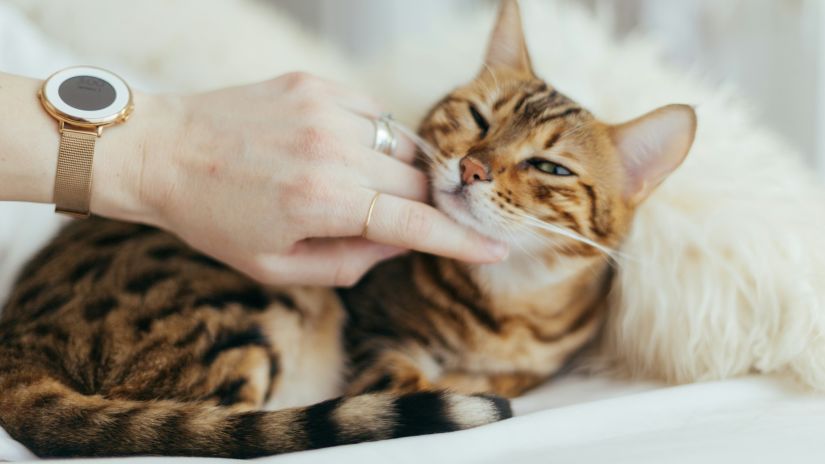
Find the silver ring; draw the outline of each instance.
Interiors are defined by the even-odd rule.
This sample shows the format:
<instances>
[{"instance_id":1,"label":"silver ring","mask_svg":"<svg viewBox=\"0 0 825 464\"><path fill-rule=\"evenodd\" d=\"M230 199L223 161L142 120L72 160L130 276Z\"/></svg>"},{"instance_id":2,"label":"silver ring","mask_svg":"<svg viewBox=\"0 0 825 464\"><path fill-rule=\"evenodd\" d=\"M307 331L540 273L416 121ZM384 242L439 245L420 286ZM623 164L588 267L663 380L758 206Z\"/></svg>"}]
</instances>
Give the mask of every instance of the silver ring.
<instances>
[{"instance_id":1,"label":"silver ring","mask_svg":"<svg viewBox=\"0 0 825 464\"><path fill-rule=\"evenodd\" d=\"M385 113L376 119L372 119L375 129L375 134L373 146L373 149L394 158L397 147L397 140L392 129L392 117L389 113Z\"/></svg>"}]
</instances>

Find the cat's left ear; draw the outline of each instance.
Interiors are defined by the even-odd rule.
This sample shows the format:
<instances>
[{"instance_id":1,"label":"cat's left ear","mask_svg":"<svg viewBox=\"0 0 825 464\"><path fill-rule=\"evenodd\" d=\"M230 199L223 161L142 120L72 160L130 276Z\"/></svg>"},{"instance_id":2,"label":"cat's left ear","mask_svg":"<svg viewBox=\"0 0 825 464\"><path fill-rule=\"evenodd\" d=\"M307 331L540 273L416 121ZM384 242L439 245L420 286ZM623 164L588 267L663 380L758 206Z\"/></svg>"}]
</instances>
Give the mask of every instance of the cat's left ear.
<instances>
[{"instance_id":1,"label":"cat's left ear","mask_svg":"<svg viewBox=\"0 0 825 464\"><path fill-rule=\"evenodd\" d=\"M611 135L624 165L626 178L624 195L629 204L636 205L640 203L683 162L694 141L697 125L697 119L694 109L687 105L667 105L626 123L611 127Z\"/></svg>"},{"instance_id":2,"label":"cat's left ear","mask_svg":"<svg viewBox=\"0 0 825 464\"><path fill-rule=\"evenodd\" d=\"M488 67L497 68L506 68L531 75L533 74L532 67L524 35L519 4L517 0L501 0L497 20L489 41L485 63Z\"/></svg>"}]
</instances>

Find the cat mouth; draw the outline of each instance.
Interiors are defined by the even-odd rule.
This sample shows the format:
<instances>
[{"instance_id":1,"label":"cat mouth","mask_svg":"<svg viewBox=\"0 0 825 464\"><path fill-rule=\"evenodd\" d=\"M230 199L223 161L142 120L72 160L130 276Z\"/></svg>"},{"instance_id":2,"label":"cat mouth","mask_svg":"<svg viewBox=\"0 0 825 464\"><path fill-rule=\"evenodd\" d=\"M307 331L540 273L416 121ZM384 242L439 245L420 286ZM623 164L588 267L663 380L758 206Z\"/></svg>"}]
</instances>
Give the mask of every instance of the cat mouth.
<instances>
[{"instance_id":1,"label":"cat mouth","mask_svg":"<svg viewBox=\"0 0 825 464\"><path fill-rule=\"evenodd\" d=\"M436 204L439 210L461 224L485 235L490 235L490 229L486 227L484 222L475 212L468 194L467 189L460 185L454 187L445 189L438 189L435 196Z\"/></svg>"}]
</instances>

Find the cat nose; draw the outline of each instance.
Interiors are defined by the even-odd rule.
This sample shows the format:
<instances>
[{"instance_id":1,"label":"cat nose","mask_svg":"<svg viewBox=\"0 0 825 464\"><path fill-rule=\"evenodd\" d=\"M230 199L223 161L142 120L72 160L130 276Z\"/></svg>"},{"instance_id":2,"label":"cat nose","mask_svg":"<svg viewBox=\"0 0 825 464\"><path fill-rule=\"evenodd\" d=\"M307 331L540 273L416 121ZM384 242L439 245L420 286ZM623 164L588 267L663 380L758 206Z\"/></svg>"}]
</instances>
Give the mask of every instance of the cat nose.
<instances>
[{"instance_id":1,"label":"cat nose","mask_svg":"<svg viewBox=\"0 0 825 464\"><path fill-rule=\"evenodd\" d=\"M492 179L485 165L480 161L473 157L468 155L461 159L460 163L461 179L463 185L470 185L477 181L491 181Z\"/></svg>"}]
</instances>

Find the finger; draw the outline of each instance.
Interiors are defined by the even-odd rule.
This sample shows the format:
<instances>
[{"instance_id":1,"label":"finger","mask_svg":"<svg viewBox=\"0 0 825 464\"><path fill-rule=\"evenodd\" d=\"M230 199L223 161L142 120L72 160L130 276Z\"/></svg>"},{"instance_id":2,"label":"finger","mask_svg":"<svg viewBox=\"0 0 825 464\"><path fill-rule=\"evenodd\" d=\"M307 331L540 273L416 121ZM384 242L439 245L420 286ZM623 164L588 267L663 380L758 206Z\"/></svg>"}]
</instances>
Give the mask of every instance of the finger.
<instances>
[{"instance_id":1,"label":"finger","mask_svg":"<svg viewBox=\"0 0 825 464\"><path fill-rule=\"evenodd\" d=\"M372 190L422 202L426 201L429 196L429 182L426 174L411 166L382 154L366 149L359 149L360 153L356 166L362 176L362 185Z\"/></svg>"},{"instance_id":2,"label":"finger","mask_svg":"<svg viewBox=\"0 0 825 464\"><path fill-rule=\"evenodd\" d=\"M376 116L372 116L364 114L355 114L351 112L347 112L349 117L348 120L349 133L353 135L355 139L359 144L372 150L376 153L386 157L395 159L408 164L412 163L415 159L417 153L415 143L401 130L396 127L392 127L392 134L397 141L396 149L391 156L381 152L374 151L376 132L376 120L380 115ZM352 118L353 114L357 117ZM393 126L398 124L396 121Z\"/></svg>"},{"instance_id":3,"label":"finger","mask_svg":"<svg viewBox=\"0 0 825 464\"><path fill-rule=\"evenodd\" d=\"M342 239L313 239L299 242L287 256L266 256L258 258L258 266L267 280L280 285L289 284L335 286L352 286L373 266L380 261L405 253L407 251L393 246L381 245L362 238L344 238Z\"/></svg>"},{"instance_id":4,"label":"finger","mask_svg":"<svg viewBox=\"0 0 825 464\"><path fill-rule=\"evenodd\" d=\"M347 207L336 208L333 214L342 214L347 215L332 219L339 225L339 234L343 236L355 236L363 233L369 216L366 238L376 242L476 263L488 263L497 262L505 258L508 253L507 245L482 235L458 224L436 209L428 205L387 194L379 194L376 199L375 193L364 189L345 201L353 203ZM346 212L358 211L362 207L360 215ZM368 213L373 202L372 213Z\"/></svg>"}]
</instances>

